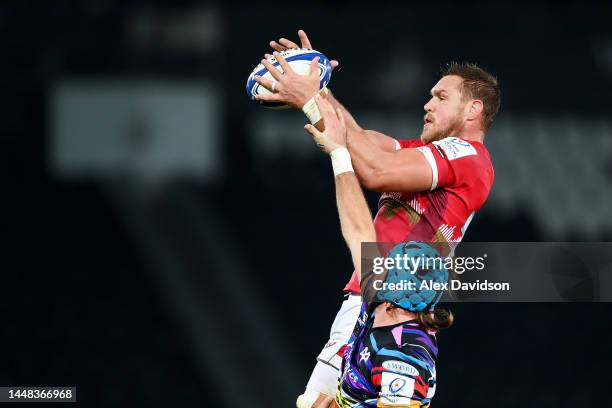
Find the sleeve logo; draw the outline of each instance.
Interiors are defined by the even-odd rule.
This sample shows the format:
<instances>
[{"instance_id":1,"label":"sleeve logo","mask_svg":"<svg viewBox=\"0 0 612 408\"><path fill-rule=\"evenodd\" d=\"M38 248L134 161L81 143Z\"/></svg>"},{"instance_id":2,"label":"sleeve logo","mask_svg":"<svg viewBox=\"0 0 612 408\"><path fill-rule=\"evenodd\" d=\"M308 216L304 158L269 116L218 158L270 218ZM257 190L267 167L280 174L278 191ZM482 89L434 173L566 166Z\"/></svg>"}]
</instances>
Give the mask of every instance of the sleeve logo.
<instances>
[{"instance_id":1,"label":"sleeve logo","mask_svg":"<svg viewBox=\"0 0 612 408\"><path fill-rule=\"evenodd\" d=\"M395 394L402 390L402 389L406 384L406 380L403 378L396 378L396 379L392 381L389 387L390 393Z\"/></svg>"},{"instance_id":2,"label":"sleeve logo","mask_svg":"<svg viewBox=\"0 0 612 408\"><path fill-rule=\"evenodd\" d=\"M432 142L434 147L442 149L446 154L448 160L452 160L467 156L473 155L477 155L476 149L467 141L460 139L456 137L447 137L447 138L437 141Z\"/></svg>"},{"instance_id":3,"label":"sleeve logo","mask_svg":"<svg viewBox=\"0 0 612 408\"><path fill-rule=\"evenodd\" d=\"M367 347L366 347L361 351L360 355L361 357L359 361L360 362L361 362L369 360L370 356L369 348Z\"/></svg>"},{"instance_id":4,"label":"sleeve logo","mask_svg":"<svg viewBox=\"0 0 612 408\"><path fill-rule=\"evenodd\" d=\"M402 405L403 404L408 405L409 402L414 393L415 380L413 378L388 372L383 372L381 378L381 388L380 397L384 402L389 403Z\"/></svg>"}]
</instances>

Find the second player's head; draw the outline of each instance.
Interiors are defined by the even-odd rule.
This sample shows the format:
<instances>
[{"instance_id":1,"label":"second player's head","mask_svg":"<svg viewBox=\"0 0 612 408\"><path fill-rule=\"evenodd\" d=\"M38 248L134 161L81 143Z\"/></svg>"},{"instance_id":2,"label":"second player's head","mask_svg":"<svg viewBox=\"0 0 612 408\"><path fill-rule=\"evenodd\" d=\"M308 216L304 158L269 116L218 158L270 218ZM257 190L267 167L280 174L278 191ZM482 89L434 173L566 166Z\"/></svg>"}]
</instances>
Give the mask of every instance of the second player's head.
<instances>
[{"instance_id":1,"label":"second player's head","mask_svg":"<svg viewBox=\"0 0 612 408\"><path fill-rule=\"evenodd\" d=\"M424 106L425 112L423 129L420 140L427 143L453 135L457 136L486 131L491 125L500 107L500 93L496 77L474 64L452 62L442 72L442 77L431 90L432 97Z\"/></svg>"}]
</instances>

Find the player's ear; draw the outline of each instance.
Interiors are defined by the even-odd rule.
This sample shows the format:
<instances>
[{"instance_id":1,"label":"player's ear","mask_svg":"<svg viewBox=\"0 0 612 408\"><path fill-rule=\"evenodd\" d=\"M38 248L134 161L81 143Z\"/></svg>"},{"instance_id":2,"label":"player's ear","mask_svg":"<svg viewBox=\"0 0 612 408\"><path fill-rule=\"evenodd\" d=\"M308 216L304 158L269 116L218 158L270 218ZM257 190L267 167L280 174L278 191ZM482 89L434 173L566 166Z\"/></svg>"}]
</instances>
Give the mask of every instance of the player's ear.
<instances>
[{"instance_id":1,"label":"player's ear","mask_svg":"<svg viewBox=\"0 0 612 408\"><path fill-rule=\"evenodd\" d=\"M483 110L483 103L482 101L478 99L474 99L469 102L466 108L467 108L467 119L469 120L473 120L480 116L482 114Z\"/></svg>"}]
</instances>

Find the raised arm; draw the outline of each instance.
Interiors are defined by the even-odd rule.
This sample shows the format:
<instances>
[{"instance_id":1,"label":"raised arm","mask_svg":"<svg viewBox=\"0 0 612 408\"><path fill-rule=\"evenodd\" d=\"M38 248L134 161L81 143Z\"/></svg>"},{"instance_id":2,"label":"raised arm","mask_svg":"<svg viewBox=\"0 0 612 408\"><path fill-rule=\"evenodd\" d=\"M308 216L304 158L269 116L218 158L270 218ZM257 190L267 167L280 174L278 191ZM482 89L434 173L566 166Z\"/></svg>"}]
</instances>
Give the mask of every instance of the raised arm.
<instances>
[{"instance_id":1,"label":"raised arm","mask_svg":"<svg viewBox=\"0 0 612 408\"><path fill-rule=\"evenodd\" d=\"M355 171L361 182L368 189L378 191L425 191L435 185L435 176L426 156L416 149L404 149L396 150L396 141L381 133L362 129L343 106L331 94L324 97L330 100L325 102L333 107L342 117L346 125L346 136L348 143L348 147L355 165ZM316 69L316 57L311 63L311 73L307 75L299 75L294 72L284 58L275 51L275 56L283 70L284 75L265 59L261 61L273 75L278 84L275 88L275 92L270 95L259 95L258 99L286 103L294 107L303 107L304 112L312 112L313 107L317 109L314 96L321 96L318 91L319 79ZM257 81L268 89L272 89L271 81L260 77L255 77ZM326 125L324 120L312 120L319 131L323 131Z\"/></svg>"},{"instance_id":2,"label":"raised arm","mask_svg":"<svg viewBox=\"0 0 612 408\"><path fill-rule=\"evenodd\" d=\"M316 100L327 129L323 133L311 125L306 125L305 129L310 133L317 144L325 152L330 154L334 171L336 190L336 199L342 234L350 250L354 266L359 276L361 276L361 242L375 242L376 236L371 213L351 164L351 158L346 147L346 126L344 117L339 109L334 109L330 102L317 95Z\"/></svg>"},{"instance_id":3,"label":"raised arm","mask_svg":"<svg viewBox=\"0 0 612 408\"><path fill-rule=\"evenodd\" d=\"M350 250L354 266L361 281L361 242L376 242L376 236L372 220L372 216L362 191L358 180L354 172L347 172L335 176L336 194L336 199L342 232L344 238Z\"/></svg>"},{"instance_id":4,"label":"raised arm","mask_svg":"<svg viewBox=\"0 0 612 408\"><path fill-rule=\"evenodd\" d=\"M316 72L310 72L314 75L301 76L294 73L285 64L285 60L278 52L299 47L296 43L285 38L281 38L277 41L271 41L270 46L276 51L274 55L281 65L286 75L278 76L274 91L272 91L272 82L262 78L255 78L259 83L270 91L272 95L264 96L260 99L285 103L297 109L303 109L306 104L319 91L319 78ZM340 110L344 116L347 132L359 132L364 134L380 148L390 152L397 149L397 141L393 138L380 132L363 129L357 122L351 113L338 101L327 87L326 96L334 108ZM299 30L298 35L301 42L301 48L312 49L312 44L303 30ZM275 68L266 60L272 56L267 54L262 62L268 70ZM324 125L322 120L314 124L320 132L324 130ZM336 68L340 63L336 60L330 60L332 69ZM312 67L316 67L316 63L313 59Z\"/></svg>"},{"instance_id":5,"label":"raised arm","mask_svg":"<svg viewBox=\"0 0 612 408\"><path fill-rule=\"evenodd\" d=\"M416 192L430 190L436 184L431 162L435 159L429 156L429 151L419 151L420 148L407 148L390 152L382 149L364 134L356 132L347 133L347 145L350 152L355 170L363 186L374 191L391 191Z\"/></svg>"}]
</instances>

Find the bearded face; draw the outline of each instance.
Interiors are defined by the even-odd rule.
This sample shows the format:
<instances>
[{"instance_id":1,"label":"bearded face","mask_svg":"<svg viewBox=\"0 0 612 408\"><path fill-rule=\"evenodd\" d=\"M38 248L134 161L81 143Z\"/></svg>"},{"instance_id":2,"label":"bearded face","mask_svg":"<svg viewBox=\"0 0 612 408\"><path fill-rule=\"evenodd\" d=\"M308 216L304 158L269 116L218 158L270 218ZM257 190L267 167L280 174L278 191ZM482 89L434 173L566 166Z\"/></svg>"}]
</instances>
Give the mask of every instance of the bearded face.
<instances>
[{"instance_id":1,"label":"bearded face","mask_svg":"<svg viewBox=\"0 0 612 408\"><path fill-rule=\"evenodd\" d=\"M434 115L425 116L423 129L421 135L421 140L425 143L429 143L438 140L440 140L457 133L461 130L463 120L461 115L462 111L461 110L456 112L453 116L447 118L441 117L437 117Z\"/></svg>"},{"instance_id":2,"label":"bearded face","mask_svg":"<svg viewBox=\"0 0 612 408\"><path fill-rule=\"evenodd\" d=\"M451 135L459 133L463 126L464 119L463 114L466 103L462 98L461 91L461 87L462 79L457 76L452 75L441 78L431 91L432 97L424 107L426 113L424 117L424 123L421 135L421 140L426 143L442 139Z\"/></svg>"}]
</instances>

